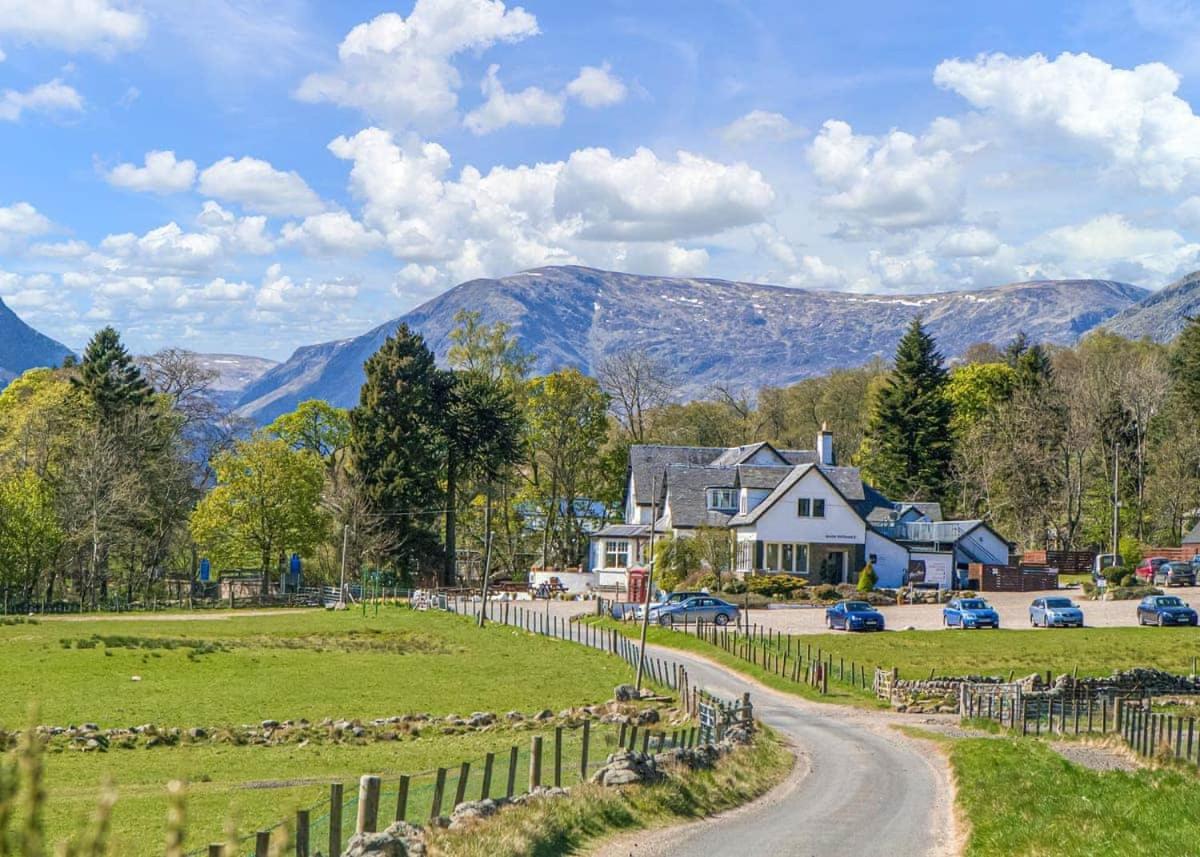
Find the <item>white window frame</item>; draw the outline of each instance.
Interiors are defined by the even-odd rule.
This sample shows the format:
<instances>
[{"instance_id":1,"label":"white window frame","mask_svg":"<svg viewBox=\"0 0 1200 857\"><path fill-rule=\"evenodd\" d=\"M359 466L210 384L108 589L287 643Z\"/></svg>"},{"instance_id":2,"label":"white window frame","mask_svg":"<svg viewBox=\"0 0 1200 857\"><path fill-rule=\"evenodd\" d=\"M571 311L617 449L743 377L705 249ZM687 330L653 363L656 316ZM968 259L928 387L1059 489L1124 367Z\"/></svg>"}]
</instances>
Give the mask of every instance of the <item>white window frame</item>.
<instances>
[{"instance_id":1,"label":"white window frame","mask_svg":"<svg viewBox=\"0 0 1200 857\"><path fill-rule=\"evenodd\" d=\"M605 564L605 568L609 569L628 568L631 551L630 539L606 539L604 556ZM624 563L615 563L611 560L620 558L623 554L624 559ZM617 546L624 546L622 549Z\"/></svg>"},{"instance_id":2,"label":"white window frame","mask_svg":"<svg viewBox=\"0 0 1200 857\"><path fill-rule=\"evenodd\" d=\"M737 491L732 488L707 488L707 507L709 510L724 511L733 511L737 510L739 506L738 502Z\"/></svg>"},{"instance_id":3,"label":"white window frame","mask_svg":"<svg viewBox=\"0 0 1200 857\"><path fill-rule=\"evenodd\" d=\"M811 518L824 518L826 513L827 503L826 498L799 497L797 500L797 513L798 517Z\"/></svg>"},{"instance_id":4,"label":"white window frame","mask_svg":"<svg viewBox=\"0 0 1200 857\"><path fill-rule=\"evenodd\" d=\"M772 573L805 575L809 574L810 548L809 543L781 542L763 542L763 571ZM784 563L784 554L789 554L791 558L790 563Z\"/></svg>"}]
</instances>

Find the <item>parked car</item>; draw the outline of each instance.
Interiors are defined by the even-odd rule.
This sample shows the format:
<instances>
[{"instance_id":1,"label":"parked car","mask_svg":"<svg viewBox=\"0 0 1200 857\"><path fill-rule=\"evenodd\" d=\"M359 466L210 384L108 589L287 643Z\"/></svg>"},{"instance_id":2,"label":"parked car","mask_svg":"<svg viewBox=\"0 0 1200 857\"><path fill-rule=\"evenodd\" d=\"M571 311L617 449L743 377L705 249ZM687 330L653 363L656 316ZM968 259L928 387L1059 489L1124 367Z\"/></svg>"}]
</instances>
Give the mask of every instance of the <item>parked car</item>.
<instances>
[{"instance_id":1,"label":"parked car","mask_svg":"<svg viewBox=\"0 0 1200 857\"><path fill-rule=\"evenodd\" d=\"M1196 586L1196 571L1190 561L1171 561L1161 566L1158 571L1159 579L1164 585L1171 586L1175 585L1186 586Z\"/></svg>"},{"instance_id":2,"label":"parked car","mask_svg":"<svg viewBox=\"0 0 1200 857\"><path fill-rule=\"evenodd\" d=\"M1092 582L1099 586L1104 586L1108 584L1107 577L1111 570L1120 566L1120 556L1110 553L1102 553L1095 556L1093 564L1092 575Z\"/></svg>"},{"instance_id":3,"label":"parked car","mask_svg":"<svg viewBox=\"0 0 1200 857\"><path fill-rule=\"evenodd\" d=\"M825 616L827 626L831 629L840 629L850 631L883 631L885 627L884 616L865 601L842 601L831 607L827 608Z\"/></svg>"},{"instance_id":4,"label":"parked car","mask_svg":"<svg viewBox=\"0 0 1200 857\"><path fill-rule=\"evenodd\" d=\"M1030 622L1032 626L1053 627L1083 627L1084 621L1082 610L1068 598L1062 597L1038 597L1032 603L1029 610Z\"/></svg>"},{"instance_id":5,"label":"parked car","mask_svg":"<svg viewBox=\"0 0 1200 857\"><path fill-rule=\"evenodd\" d=\"M1137 610L1138 625L1155 624L1160 626L1171 625L1197 625L1197 612L1177 596L1165 595L1151 595L1145 597L1139 604Z\"/></svg>"},{"instance_id":6,"label":"parked car","mask_svg":"<svg viewBox=\"0 0 1200 857\"><path fill-rule=\"evenodd\" d=\"M651 620L655 619L657 614L664 606L677 604L693 597L707 596L708 592L692 591L677 591L662 596L657 600L650 603L649 607ZM639 604L633 609L632 614L636 619L641 619L644 609L643 605Z\"/></svg>"},{"instance_id":7,"label":"parked car","mask_svg":"<svg viewBox=\"0 0 1200 857\"><path fill-rule=\"evenodd\" d=\"M739 614L738 608L734 605L710 595L702 595L688 598L684 600L665 603L658 605L657 613L652 613L652 619L665 626L703 621L722 626L737 621Z\"/></svg>"},{"instance_id":8,"label":"parked car","mask_svg":"<svg viewBox=\"0 0 1200 857\"><path fill-rule=\"evenodd\" d=\"M1170 561L1163 557L1150 557L1142 560L1135 570L1135 575L1139 582L1149 585L1153 585L1159 581L1160 569Z\"/></svg>"},{"instance_id":9,"label":"parked car","mask_svg":"<svg viewBox=\"0 0 1200 857\"><path fill-rule=\"evenodd\" d=\"M999 628L1000 624L998 613L982 598L954 598L943 609L943 622L945 627L958 627L963 629L988 627Z\"/></svg>"}]
</instances>

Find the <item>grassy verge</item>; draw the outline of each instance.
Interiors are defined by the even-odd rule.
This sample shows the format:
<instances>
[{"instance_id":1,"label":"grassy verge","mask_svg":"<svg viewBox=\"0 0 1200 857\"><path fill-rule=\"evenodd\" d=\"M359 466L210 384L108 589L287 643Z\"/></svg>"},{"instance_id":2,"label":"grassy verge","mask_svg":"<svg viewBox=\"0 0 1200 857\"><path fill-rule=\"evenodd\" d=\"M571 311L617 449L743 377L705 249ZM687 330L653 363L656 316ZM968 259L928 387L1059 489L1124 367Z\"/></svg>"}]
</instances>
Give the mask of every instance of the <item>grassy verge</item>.
<instances>
[{"instance_id":1,"label":"grassy verge","mask_svg":"<svg viewBox=\"0 0 1200 857\"><path fill-rule=\"evenodd\" d=\"M539 802L503 812L487 822L463 831L438 831L430 841L431 857L544 857L572 853L584 846L621 831L662 826L699 818L748 802L769 790L786 776L794 762L791 754L770 731L762 730L753 746L730 753L715 769L673 776L662 784L630 789L607 789L590 785L576 788L569 798Z\"/></svg>"},{"instance_id":2,"label":"grassy verge","mask_svg":"<svg viewBox=\"0 0 1200 857\"><path fill-rule=\"evenodd\" d=\"M649 644L695 653L752 678L771 688L808 699L876 708L880 705L870 690L831 680L829 684L829 693L824 695L803 682L794 682L773 672L692 635L652 625L648 628L647 639ZM608 619L589 619L585 621L616 629L630 639L640 639L640 626L632 623L623 623ZM807 638L817 640L817 646L825 646L824 651L828 651L828 640L823 638Z\"/></svg>"}]
</instances>

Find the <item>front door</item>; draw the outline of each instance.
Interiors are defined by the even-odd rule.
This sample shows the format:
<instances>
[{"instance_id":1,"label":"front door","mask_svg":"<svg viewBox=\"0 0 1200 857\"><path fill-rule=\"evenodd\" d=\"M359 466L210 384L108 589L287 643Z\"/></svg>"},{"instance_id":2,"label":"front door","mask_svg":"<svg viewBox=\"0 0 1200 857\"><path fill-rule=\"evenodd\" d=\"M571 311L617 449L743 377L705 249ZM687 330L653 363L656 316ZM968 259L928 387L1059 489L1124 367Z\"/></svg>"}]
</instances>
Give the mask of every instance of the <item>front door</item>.
<instances>
[{"instance_id":1,"label":"front door","mask_svg":"<svg viewBox=\"0 0 1200 857\"><path fill-rule=\"evenodd\" d=\"M845 563L846 555L844 551L830 551L826 554L825 563L826 567L822 579L844 583L848 582L846 578L846 567Z\"/></svg>"}]
</instances>

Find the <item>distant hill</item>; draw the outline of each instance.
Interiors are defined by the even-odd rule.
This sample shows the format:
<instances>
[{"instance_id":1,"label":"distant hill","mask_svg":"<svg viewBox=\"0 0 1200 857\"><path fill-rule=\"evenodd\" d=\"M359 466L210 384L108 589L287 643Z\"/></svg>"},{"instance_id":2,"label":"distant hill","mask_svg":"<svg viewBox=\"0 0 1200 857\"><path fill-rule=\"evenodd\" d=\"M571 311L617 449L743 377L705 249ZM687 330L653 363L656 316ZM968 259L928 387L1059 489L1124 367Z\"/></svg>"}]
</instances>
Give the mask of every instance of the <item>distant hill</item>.
<instances>
[{"instance_id":1,"label":"distant hill","mask_svg":"<svg viewBox=\"0 0 1200 857\"><path fill-rule=\"evenodd\" d=\"M1127 338L1135 339L1148 338L1161 342L1169 342L1184 328L1188 318L1200 315L1200 272L1193 272L1147 297L1139 303L1124 310L1105 323L1104 327Z\"/></svg>"},{"instance_id":2,"label":"distant hill","mask_svg":"<svg viewBox=\"0 0 1200 857\"><path fill-rule=\"evenodd\" d=\"M889 357L910 318L921 314L947 357L959 354L976 341L1003 343L1022 331L1039 342L1068 343L1145 298L1150 293L1133 285L1108 280L1067 280L1022 282L986 289L913 295L874 295L810 290L719 280L644 276L569 266L541 268L498 279L479 279L460 284L401 317L354 338L303 347L248 387L239 401L239 410L262 423L310 398L321 398L341 407L356 404L365 361L403 321L422 333L439 358L444 360L455 313L464 307L481 313L484 322L506 321L535 359L535 372L547 372L570 365L591 373L607 354L642 346L672 363L683 380L680 396L699 397L717 382L751 388L787 384L840 367L859 365L875 357Z\"/></svg>"},{"instance_id":3,"label":"distant hill","mask_svg":"<svg viewBox=\"0 0 1200 857\"><path fill-rule=\"evenodd\" d=\"M4 387L14 378L29 369L39 367L52 367L60 365L66 357L73 353L66 346L38 332L23 321L0 300L0 388Z\"/></svg>"}]
</instances>

